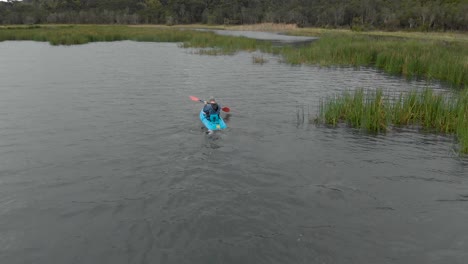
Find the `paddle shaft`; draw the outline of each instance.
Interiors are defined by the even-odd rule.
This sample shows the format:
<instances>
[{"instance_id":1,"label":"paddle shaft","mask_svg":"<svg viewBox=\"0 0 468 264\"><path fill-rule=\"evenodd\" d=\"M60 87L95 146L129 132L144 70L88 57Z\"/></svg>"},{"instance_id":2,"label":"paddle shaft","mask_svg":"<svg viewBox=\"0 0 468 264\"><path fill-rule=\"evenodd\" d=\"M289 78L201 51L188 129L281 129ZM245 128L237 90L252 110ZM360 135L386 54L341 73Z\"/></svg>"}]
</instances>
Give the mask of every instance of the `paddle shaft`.
<instances>
[{"instance_id":1,"label":"paddle shaft","mask_svg":"<svg viewBox=\"0 0 468 264\"><path fill-rule=\"evenodd\" d=\"M227 107L222 107L221 110L225 112L230 112L230 109ZM199 101L200 101L206 104L206 102L202 100L199 99Z\"/></svg>"},{"instance_id":2,"label":"paddle shaft","mask_svg":"<svg viewBox=\"0 0 468 264\"><path fill-rule=\"evenodd\" d=\"M191 100L196 101L198 101L206 104L207 102L198 98L194 96L190 96ZM225 112L230 112L230 108L228 107L224 107L220 109Z\"/></svg>"}]
</instances>

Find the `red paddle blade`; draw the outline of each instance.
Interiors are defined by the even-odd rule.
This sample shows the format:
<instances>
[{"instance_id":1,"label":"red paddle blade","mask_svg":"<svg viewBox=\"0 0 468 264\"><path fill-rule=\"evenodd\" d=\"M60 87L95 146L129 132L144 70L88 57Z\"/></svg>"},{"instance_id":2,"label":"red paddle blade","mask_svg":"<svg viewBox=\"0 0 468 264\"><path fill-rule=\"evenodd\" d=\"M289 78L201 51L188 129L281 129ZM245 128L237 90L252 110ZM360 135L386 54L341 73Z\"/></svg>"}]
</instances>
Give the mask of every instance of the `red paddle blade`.
<instances>
[{"instance_id":1,"label":"red paddle blade","mask_svg":"<svg viewBox=\"0 0 468 264\"><path fill-rule=\"evenodd\" d=\"M190 96L190 99L193 101L200 101L200 99L194 96Z\"/></svg>"},{"instance_id":2,"label":"red paddle blade","mask_svg":"<svg viewBox=\"0 0 468 264\"><path fill-rule=\"evenodd\" d=\"M222 111L226 112L230 112L230 108L226 107L222 107Z\"/></svg>"}]
</instances>

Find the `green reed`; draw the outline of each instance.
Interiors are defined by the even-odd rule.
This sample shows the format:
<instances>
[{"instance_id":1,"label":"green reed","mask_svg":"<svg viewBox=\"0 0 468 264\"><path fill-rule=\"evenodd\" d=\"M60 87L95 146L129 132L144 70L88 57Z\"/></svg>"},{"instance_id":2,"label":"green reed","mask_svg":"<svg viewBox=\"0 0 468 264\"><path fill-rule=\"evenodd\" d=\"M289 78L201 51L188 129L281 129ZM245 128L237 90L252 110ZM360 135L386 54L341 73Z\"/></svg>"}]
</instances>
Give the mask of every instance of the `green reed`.
<instances>
[{"instance_id":1,"label":"green reed","mask_svg":"<svg viewBox=\"0 0 468 264\"><path fill-rule=\"evenodd\" d=\"M327 99L321 102L319 110L319 115L316 119L317 122L335 126L340 123L345 123L352 127L360 128L372 133L385 132L392 126L415 126L427 131L449 134L456 134L460 145L460 151L463 153L468 153L468 90L459 91L453 94L436 94L433 90L427 89L423 91L411 91L407 93L391 94L385 95L381 88L374 91L365 91L361 88L351 93L347 90L341 94Z\"/></svg>"},{"instance_id":2,"label":"green reed","mask_svg":"<svg viewBox=\"0 0 468 264\"><path fill-rule=\"evenodd\" d=\"M454 112L456 112L457 119L456 120L456 133L458 137L458 141L460 142L461 150L462 153L468 153L468 90L466 89L461 92L461 96L459 98L454 104Z\"/></svg>"},{"instance_id":3,"label":"green reed","mask_svg":"<svg viewBox=\"0 0 468 264\"><path fill-rule=\"evenodd\" d=\"M272 45L266 42L261 42L256 40L243 37L236 37L217 35L213 33L209 32L202 32L205 34L201 34L198 32L193 32L194 34L192 37L184 42L183 47L188 48L217 48L225 54L232 54L236 52L241 50L246 51L254 51L260 49L264 50L269 48Z\"/></svg>"},{"instance_id":4,"label":"green reed","mask_svg":"<svg viewBox=\"0 0 468 264\"><path fill-rule=\"evenodd\" d=\"M217 35L211 32L190 30L184 30L175 28L161 27L134 27L114 25L75 25L65 26L63 25L55 26L43 25L45 26L25 27L0 27L0 41L11 40L23 40L46 41L53 45L66 45L85 44L90 42L132 40L135 41L160 42L181 42L183 47L204 48L217 48L216 54L231 54L240 50L252 51L257 50L269 50L272 45L266 42L259 42L253 39Z\"/></svg>"},{"instance_id":5,"label":"green reed","mask_svg":"<svg viewBox=\"0 0 468 264\"><path fill-rule=\"evenodd\" d=\"M391 74L402 75L408 78L420 78L440 80L448 83L456 87L468 87L468 45L464 42L445 42L439 41L415 40L400 38L380 37L364 35L356 33L354 35L346 34L341 35L333 34L324 34L321 38L310 45L300 48L285 48L282 53L288 62L295 64L307 63L325 66L335 65L375 67Z\"/></svg>"},{"instance_id":6,"label":"green reed","mask_svg":"<svg viewBox=\"0 0 468 264\"><path fill-rule=\"evenodd\" d=\"M382 91L378 90L374 93L364 93L363 89L358 89L352 94L347 91L340 96L336 96L321 102L320 109L320 114L318 121L335 126L339 123L343 122L353 127L365 129L366 131L377 132L385 131L388 123L389 117L387 114L388 107L384 99L384 95Z\"/></svg>"},{"instance_id":7,"label":"green reed","mask_svg":"<svg viewBox=\"0 0 468 264\"><path fill-rule=\"evenodd\" d=\"M24 40L47 41L54 45L66 45L83 44L91 42L104 41L135 40L136 41L174 42L180 42L188 40L192 37L190 31L185 32L177 30L154 28L141 28L122 26L81 25L71 25L69 26L42 26L30 28L28 27L0 27L0 41L9 40Z\"/></svg>"},{"instance_id":8,"label":"green reed","mask_svg":"<svg viewBox=\"0 0 468 264\"><path fill-rule=\"evenodd\" d=\"M199 54L231 54L241 50L250 51L258 50L283 56L287 62L294 64L305 63L323 65L366 66L375 67L392 74L400 74L411 78L415 77L445 81L453 86L468 88L468 48L465 42L446 42L438 40L423 40L366 35L362 33L344 34L325 33L316 41L309 45L298 47L287 46L282 48L274 47L268 42L239 37L223 36L208 32L165 27L137 27L114 25L49 25L39 26L26 26L0 27L0 41L15 40L47 41L53 45L70 45L101 41L117 41L124 40L162 42L182 42L182 47L199 48ZM415 125L425 129L446 133L456 133L463 153L468 153L468 89L464 89L456 96L439 95L430 90L422 92L413 91L395 96L385 96L381 90L370 92L356 90L353 94L346 92L340 96L329 98L321 103L318 121L333 125L344 122L351 126L361 128L371 132L382 132L387 130L390 125L398 126Z\"/></svg>"},{"instance_id":9,"label":"green reed","mask_svg":"<svg viewBox=\"0 0 468 264\"><path fill-rule=\"evenodd\" d=\"M423 40L367 35L363 33L325 33L321 35L320 39L309 45L298 47L274 47L268 42L239 37L223 36L209 32L157 26L151 27L137 27L117 25L47 25L35 26L0 27L0 41L9 40L24 40L47 41L54 45L67 45L82 44L99 41L115 41L124 40L166 42L181 42L183 47L200 48L217 48L216 52L203 51L199 53L218 54L232 54L240 50L249 51L259 50L283 56L287 62L294 64L306 63L327 66L334 65L375 67L391 74L403 75L409 78L420 78L441 80L457 87L468 87L468 44L462 41L446 42L439 40Z\"/></svg>"}]
</instances>

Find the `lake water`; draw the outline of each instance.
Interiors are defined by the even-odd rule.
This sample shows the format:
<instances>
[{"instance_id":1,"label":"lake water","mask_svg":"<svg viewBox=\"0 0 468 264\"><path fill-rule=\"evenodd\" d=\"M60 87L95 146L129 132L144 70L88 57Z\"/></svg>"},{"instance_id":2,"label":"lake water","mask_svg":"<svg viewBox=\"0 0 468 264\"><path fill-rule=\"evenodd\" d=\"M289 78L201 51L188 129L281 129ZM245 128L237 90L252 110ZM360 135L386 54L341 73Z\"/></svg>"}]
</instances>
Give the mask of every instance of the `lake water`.
<instances>
[{"instance_id":1,"label":"lake water","mask_svg":"<svg viewBox=\"0 0 468 264\"><path fill-rule=\"evenodd\" d=\"M371 69L327 68L287 65L273 55L263 54L266 64L252 63L253 54L242 52L232 56L199 56L195 50L179 48L175 43L144 43L124 41L73 46L57 46L36 42L0 42L0 263L113 263L344 263L466 263L468 256L468 160L455 154L456 144L452 137L421 133L408 129L393 130L384 135L369 135L350 128L328 128L309 124L306 119L314 117L320 100L343 90L382 88L386 91L404 91L428 86L444 93L443 86L388 76ZM202 105L189 99L190 94L205 99L213 94L223 106L231 107L231 114L226 117L229 128L212 136L205 134L197 117Z\"/></svg>"}]
</instances>

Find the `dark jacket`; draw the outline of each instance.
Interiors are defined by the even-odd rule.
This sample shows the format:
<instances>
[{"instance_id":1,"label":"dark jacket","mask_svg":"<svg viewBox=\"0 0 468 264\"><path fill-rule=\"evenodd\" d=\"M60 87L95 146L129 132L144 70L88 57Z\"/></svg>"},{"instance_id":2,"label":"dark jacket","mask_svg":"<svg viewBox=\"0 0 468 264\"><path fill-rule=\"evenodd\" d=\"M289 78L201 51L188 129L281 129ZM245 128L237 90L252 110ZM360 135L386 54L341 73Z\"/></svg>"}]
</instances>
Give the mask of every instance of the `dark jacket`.
<instances>
[{"instance_id":1,"label":"dark jacket","mask_svg":"<svg viewBox=\"0 0 468 264\"><path fill-rule=\"evenodd\" d=\"M210 116L213 115L219 115L221 111L221 106L219 104L215 103L216 104L206 104L203 109L203 113L204 112L207 119L210 119Z\"/></svg>"}]
</instances>

